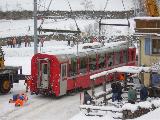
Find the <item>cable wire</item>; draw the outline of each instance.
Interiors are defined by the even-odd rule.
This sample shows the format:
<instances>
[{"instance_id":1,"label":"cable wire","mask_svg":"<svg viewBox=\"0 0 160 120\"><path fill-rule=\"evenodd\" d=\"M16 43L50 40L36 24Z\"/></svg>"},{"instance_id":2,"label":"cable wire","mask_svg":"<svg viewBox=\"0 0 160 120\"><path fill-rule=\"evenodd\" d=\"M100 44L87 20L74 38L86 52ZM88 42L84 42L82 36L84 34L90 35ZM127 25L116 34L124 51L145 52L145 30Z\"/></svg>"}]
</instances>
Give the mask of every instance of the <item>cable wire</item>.
<instances>
[{"instance_id":1,"label":"cable wire","mask_svg":"<svg viewBox=\"0 0 160 120\"><path fill-rule=\"evenodd\" d=\"M80 30L77 23L75 18L73 18L77 28L77 31L81 31ZM70 2L68 1L70 0L67 0L71 13L73 13Z\"/></svg>"},{"instance_id":2,"label":"cable wire","mask_svg":"<svg viewBox=\"0 0 160 120\"><path fill-rule=\"evenodd\" d=\"M103 17L101 16L100 20L99 21L99 35L100 37L101 27L101 21ZM105 6L103 11L105 12L106 7L107 9L108 1L110 0L106 0Z\"/></svg>"}]
</instances>

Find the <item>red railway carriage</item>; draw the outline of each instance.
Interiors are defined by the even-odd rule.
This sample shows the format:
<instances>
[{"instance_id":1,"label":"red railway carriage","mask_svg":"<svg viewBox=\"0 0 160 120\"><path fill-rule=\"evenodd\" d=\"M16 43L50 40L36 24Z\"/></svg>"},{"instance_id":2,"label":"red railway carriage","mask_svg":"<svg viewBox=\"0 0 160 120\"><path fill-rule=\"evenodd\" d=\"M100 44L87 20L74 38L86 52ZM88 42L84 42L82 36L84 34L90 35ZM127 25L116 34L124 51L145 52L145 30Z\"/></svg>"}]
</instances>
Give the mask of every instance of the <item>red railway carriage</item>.
<instances>
[{"instance_id":1,"label":"red railway carriage","mask_svg":"<svg viewBox=\"0 0 160 120\"><path fill-rule=\"evenodd\" d=\"M60 96L66 94L66 93L74 90L80 88L84 89L90 87L90 75L91 75L107 70L117 67L125 65L136 65L136 48L129 48L127 43L125 42L118 42L115 44L110 44L109 42L107 46L91 48L94 46L90 46L88 47L84 46L82 47L86 49L82 49L77 55L73 49L72 53L64 54L42 54L40 53L33 56L31 64L31 69L32 81L30 89L32 93L41 94L53 94L56 96ZM98 85L102 83L104 78L100 78L96 80L96 84Z\"/></svg>"}]
</instances>

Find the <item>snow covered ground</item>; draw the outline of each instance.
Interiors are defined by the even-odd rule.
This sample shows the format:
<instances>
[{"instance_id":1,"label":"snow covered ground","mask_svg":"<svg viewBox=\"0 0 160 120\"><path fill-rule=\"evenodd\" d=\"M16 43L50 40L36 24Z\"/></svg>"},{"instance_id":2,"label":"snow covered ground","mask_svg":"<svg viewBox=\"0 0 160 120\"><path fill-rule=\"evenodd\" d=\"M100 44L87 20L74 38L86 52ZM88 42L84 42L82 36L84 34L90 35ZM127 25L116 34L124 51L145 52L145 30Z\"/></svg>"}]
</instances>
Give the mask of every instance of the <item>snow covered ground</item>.
<instances>
[{"instance_id":1,"label":"snow covered ground","mask_svg":"<svg viewBox=\"0 0 160 120\"><path fill-rule=\"evenodd\" d=\"M10 37L14 36L18 36L33 35L34 32L32 31L34 30L33 25L34 27L33 20L31 19L27 20L0 20L0 28L4 28L2 29L0 29L0 38ZM42 28L58 29L63 30L77 30L76 25L73 19L63 19L61 20L56 20L58 21L50 20L45 20L43 24L42 23ZM116 26L105 26L105 30L102 32L106 35L104 36L115 36L122 35L133 34L134 30L134 24L135 24L133 19L128 20L130 21L131 26L130 28L126 27ZM88 20L78 19L76 21L78 25L78 26L82 32L86 32L86 33L90 31L92 33L98 33L98 20ZM128 23L127 19L110 19L109 20L105 20L101 21L104 23L108 23L113 24L111 23L121 24L128 24ZM38 26L40 25L41 21L38 21ZM41 33L44 34L53 34L51 33Z\"/></svg>"},{"instance_id":2,"label":"snow covered ground","mask_svg":"<svg viewBox=\"0 0 160 120\"><path fill-rule=\"evenodd\" d=\"M23 107L18 108L13 105L15 104L8 103L8 100L13 97L12 96L13 94L23 92L25 91L24 81L20 81L19 85L18 83L14 84L14 87L9 94L5 95L0 95L0 120L31 120L29 119L36 120L53 120L51 119L60 120L114 120L113 115L114 117L114 114L110 112L104 113L106 114L102 117L86 116L85 115L82 111L81 113L79 107L81 101L80 100L80 93L75 93L74 95L59 97L61 98L48 97L40 95L33 95L31 96L28 92L29 100ZM10 65L17 66L22 65L24 74L30 74L30 61L32 57L33 53L33 47L26 47L25 48L23 44L21 48L9 48L3 45L3 49L5 53L5 65ZM67 42L63 41L59 42L55 41L48 41L44 43L44 46L43 51L58 50L63 50L69 48L69 46L67 46ZM160 109L156 109L156 110L134 120L158 120ZM97 88L99 91L103 88L99 87L101 88ZM32 45L33 46L33 42Z\"/></svg>"},{"instance_id":3,"label":"snow covered ground","mask_svg":"<svg viewBox=\"0 0 160 120\"><path fill-rule=\"evenodd\" d=\"M16 11L29 10L33 10L33 0L0 0L0 10L5 11L11 11L15 10ZM84 5L80 4L86 0L53 0L53 1L50 7L50 10L65 10L70 11L69 4L68 6L68 1L69 1L71 6L73 10L85 10ZM122 0L109 0L107 6L106 10L111 11L120 11L124 10L122 2ZM88 0L93 2L89 6L89 10L104 10L105 5L106 1L107 0ZM50 0L37 0L38 5L38 9L41 10L46 10L50 2ZM134 3L138 0L123 0L124 2L125 10L129 10L134 9L135 5Z\"/></svg>"},{"instance_id":4,"label":"snow covered ground","mask_svg":"<svg viewBox=\"0 0 160 120\"><path fill-rule=\"evenodd\" d=\"M23 107L18 108L11 104L7 102L12 96L13 94L23 92L25 91L24 81L20 81L20 83L16 83L10 93L6 95L0 95L0 120L31 120L29 119L36 120L77 120L113 120L113 114L109 112L103 117L88 117L83 114L85 113L80 112L79 108L80 102L80 93L77 93L71 96L64 96L60 98L48 97L40 95L35 95L31 96L28 92L29 100ZM3 49L5 54L5 65L18 66L23 66L23 74L30 74L31 65L31 59L33 55L33 42L31 47L24 47L24 45L20 48L9 48L3 45ZM0 28L4 28L0 30L0 38L6 37L15 36L33 35L33 20L19 20L15 21L11 20L0 20ZM14 10L18 11L25 10L33 10L33 0L0 0L0 10L5 11L10 11ZM59 50L63 50L68 48L67 43L63 41L59 42L55 41L45 42L42 51ZM66 28L75 29L75 26L73 26L73 20L68 20L66 21L62 21L61 23L57 23L52 21L46 21L44 27L53 26L58 29L61 28ZM67 0L54 0L49 10L70 10L67 3ZM109 0L106 10L115 11L113 10L119 11L124 10L121 0ZM159 120L160 114L159 116L160 109L156 109L156 110L134 120ZM103 10L105 5L106 0L92 0L93 4L91 9L98 10ZM80 5L83 0L69 0L70 3L73 10L85 10L83 5ZM127 28L122 28L118 29L109 27L107 32L110 32L107 34L118 34L127 33ZM80 25L80 29L84 30L90 24L94 24L96 20L90 20L86 21L82 20L78 20ZM126 10L134 9L136 0L124 0ZM48 6L49 0L38 0L38 9L42 10L46 10L47 4ZM39 5L39 1L41 1L41 5L45 5L45 7ZM108 20L112 23L113 20ZM119 20L115 20L117 21L123 23ZM46 1L46 3L43 2ZM30 26L30 31L29 29Z\"/></svg>"}]
</instances>

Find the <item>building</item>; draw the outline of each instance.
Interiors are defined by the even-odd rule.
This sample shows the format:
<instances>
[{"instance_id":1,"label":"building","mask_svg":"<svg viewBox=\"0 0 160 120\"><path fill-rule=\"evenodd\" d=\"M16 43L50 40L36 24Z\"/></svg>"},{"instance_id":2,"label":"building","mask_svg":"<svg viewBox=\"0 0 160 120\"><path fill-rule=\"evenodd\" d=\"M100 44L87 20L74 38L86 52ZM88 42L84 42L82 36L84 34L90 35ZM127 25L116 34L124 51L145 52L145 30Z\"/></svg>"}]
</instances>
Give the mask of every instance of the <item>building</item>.
<instances>
[{"instance_id":1,"label":"building","mask_svg":"<svg viewBox=\"0 0 160 120\"><path fill-rule=\"evenodd\" d=\"M135 35L139 37L139 56L138 63L139 61L139 66L152 66L152 67L160 63L160 17L139 17L135 18L136 25L135 28ZM156 79L156 86L158 82L160 86L160 71L159 69L155 70L155 68L151 77L150 74L145 74L144 77L144 81L143 81L146 86L150 85L150 83L154 83L155 85L155 77Z\"/></svg>"}]
</instances>

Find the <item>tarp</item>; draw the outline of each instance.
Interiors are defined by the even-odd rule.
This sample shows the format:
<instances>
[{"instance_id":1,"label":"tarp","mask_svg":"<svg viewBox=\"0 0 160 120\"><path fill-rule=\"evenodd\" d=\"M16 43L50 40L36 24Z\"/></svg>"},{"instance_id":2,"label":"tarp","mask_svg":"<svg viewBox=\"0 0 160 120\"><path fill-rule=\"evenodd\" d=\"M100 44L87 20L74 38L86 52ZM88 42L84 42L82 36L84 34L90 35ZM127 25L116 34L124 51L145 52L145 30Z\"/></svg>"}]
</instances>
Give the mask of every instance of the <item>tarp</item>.
<instances>
[{"instance_id":1,"label":"tarp","mask_svg":"<svg viewBox=\"0 0 160 120\"><path fill-rule=\"evenodd\" d=\"M102 76L109 75L107 74L118 72L131 73L135 74L136 73L146 72L150 72L151 70L151 68L149 67L144 67L130 66L124 66L120 67L109 70L99 73L95 74L90 76L90 79L94 79Z\"/></svg>"}]
</instances>

